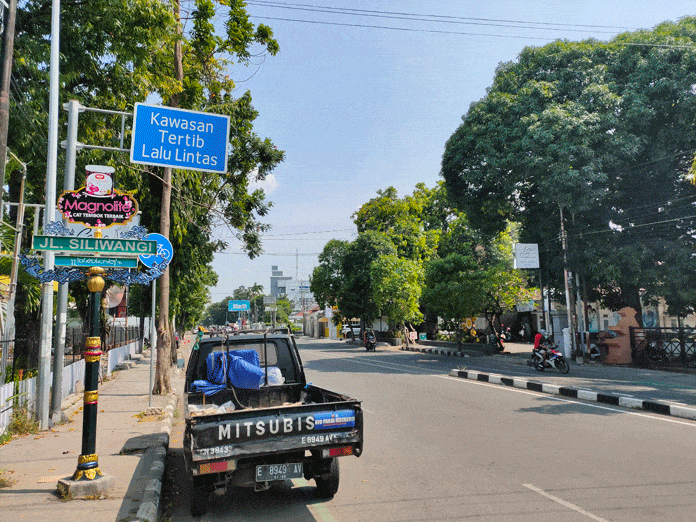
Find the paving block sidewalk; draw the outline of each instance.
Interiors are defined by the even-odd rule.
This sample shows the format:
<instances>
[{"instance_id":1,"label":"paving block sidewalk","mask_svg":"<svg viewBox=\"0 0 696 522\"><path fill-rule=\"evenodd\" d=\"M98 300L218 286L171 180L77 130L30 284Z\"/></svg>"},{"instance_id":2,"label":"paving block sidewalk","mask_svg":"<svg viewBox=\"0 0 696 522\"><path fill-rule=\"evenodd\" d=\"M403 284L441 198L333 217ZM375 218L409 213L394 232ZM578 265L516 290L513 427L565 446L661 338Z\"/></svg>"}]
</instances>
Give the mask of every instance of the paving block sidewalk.
<instances>
[{"instance_id":1,"label":"paving block sidewalk","mask_svg":"<svg viewBox=\"0 0 696 522\"><path fill-rule=\"evenodd\" d=\"M62 500L57 494L56 486L59 479L73 476L82 445L82 396L74 397L74 404L64 411L71 420L38 434L15 439L0 448L0 470L14 483L9 487L0 489L0 521L41 521L45 520L78 522L156 520L160 485L156 479L161 480L172 421L178 399L183 391L184 371L172 367L172 385L174 392L168 396L152 396L151 406L161 412L154 415L142 415L148 411L150 371L149 351L144 356L125 362L122 370L114 372L112 379L99 385L99 407L97 421L96 451L102 474L114 476L115 484L107 498L95 500Z\"/></svg>"}]
</instances>

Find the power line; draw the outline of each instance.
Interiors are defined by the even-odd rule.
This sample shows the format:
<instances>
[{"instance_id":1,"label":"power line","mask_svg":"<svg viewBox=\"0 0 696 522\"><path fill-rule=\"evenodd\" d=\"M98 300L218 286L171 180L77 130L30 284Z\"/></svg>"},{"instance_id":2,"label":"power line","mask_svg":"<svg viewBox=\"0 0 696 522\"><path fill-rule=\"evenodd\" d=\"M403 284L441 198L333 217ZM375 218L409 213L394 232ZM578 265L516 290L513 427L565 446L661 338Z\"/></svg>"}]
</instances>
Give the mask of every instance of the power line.
<instances>
[{"instance_id":1,"label":"power line","mask_svg":"<svg viewBox=\"0 0 696 522\"><path fill-rule=\"evenodd\" d=\"M436 30L384 26L364 24L356 24L309 20L294 19L253 15L256 18L266 20L293 22L321 25L325 25L349 27L367 28L407 32L445 34L461 35L466 36L486 36L490 37L548 41L549 38L539 37L494 34Z\"/></svg>"},{"instance_id":2,"label":"power line","mask_svg":"<svg viewBox=\"0 0 696 522\"><path fill-rule=\"evenodd\" d=\"M549 36L543 37L526 35L483 33L414 28L340 22L333 22L325 20L312 20L277 17L249 14L253 17L262 20L268 20L332 26L361 28L418 33L445 34L468 36L474 36L536 40L547 42L553 38ZM589 32L591 28L594 33L613 34L617 31L598 31L592 28L610 27L612 26L602 26L563 24L556 24L548 23L548 25L555 25L573 27L587 27L587 30L556 27L530 26L467 22L456 22L432 19L402 17L401 20L449 23L456 23L472 25L481 25L493 27L502 27L510 29L541 29L557 31ZM694 49L695 45L680 45L643 42L604 42L609 45L632 47L647 47L677 49ZM252 1L246 3L266 7L292 8L278 5L264 4ZM314 11L332 14L358 14L345 12L323 11L314 8ZM518 23L545 24L541 22L522 22L501 20L501 22ZM384 15L377 18L396 18L398 17ZM620 30L630 30L633 28L615 27Z\"/></svg>"},{"instance_id":3,"label":"power line","mask_svg":"<svg viewBox=\"0 0 696 522\"><path fill-rule=\"evenodd\" d=\"M381 18L393 18L420 21L477 25L487 25L500 26L500 24L528 24L524 26L516 26L504 25L503 27L538 28L547 28L553 30L568 30L568 28L601 29L628 30L636 30L637 28L627 27L584 24L574 24L543 22L489 18L482 18L445 15L372 10L349 8L341 8L326 6L316 6L305 4L291 4L284 2L261 0L252 0L245 3L252 5L313 12L321 12L359 16L367 16ZM575 29L580 32L584 29Z\"/></svg>"}]
</instances>

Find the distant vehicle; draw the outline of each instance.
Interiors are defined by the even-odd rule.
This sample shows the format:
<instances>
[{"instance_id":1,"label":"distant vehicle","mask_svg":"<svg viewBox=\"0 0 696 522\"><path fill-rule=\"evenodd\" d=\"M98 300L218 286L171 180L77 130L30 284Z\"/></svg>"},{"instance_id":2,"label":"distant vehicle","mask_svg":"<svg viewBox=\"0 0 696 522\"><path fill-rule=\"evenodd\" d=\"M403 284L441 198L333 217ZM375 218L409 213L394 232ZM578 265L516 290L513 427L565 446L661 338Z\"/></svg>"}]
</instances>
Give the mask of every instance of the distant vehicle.
<instances>
[{"instance_id":1,"label":"distant vehicle","mask_svg":"<svg viewBox=\"0 0 696 522\"><path fill-rule=\"evenodd\" d=\"M344 338L348 337L351 331L354 337L358 337L360 334L360 326L358 325L346 325L341 328L341 333Z\"/></svg>"}]
</instances>

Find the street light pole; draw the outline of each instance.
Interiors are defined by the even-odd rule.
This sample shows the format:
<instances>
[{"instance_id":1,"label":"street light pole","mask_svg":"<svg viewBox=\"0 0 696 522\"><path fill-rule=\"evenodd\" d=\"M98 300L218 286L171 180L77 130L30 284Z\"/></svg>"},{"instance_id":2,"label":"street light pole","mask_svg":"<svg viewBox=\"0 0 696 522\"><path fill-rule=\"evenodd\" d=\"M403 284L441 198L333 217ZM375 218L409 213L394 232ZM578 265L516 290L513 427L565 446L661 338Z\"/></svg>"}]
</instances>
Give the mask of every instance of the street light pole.
<instances>
[{"instance_id":1,"label":"street light pole","mask_svg":"<svg viewBox=\"0 0 696 522\"><path fill-rule=\"evenodd\" d=\"M103 277L105 270L100 267L91 267L88 272L89 277L87 283L90 294L89 299L90 323L89 336L86 341L85 352L85 380L82 439L81 453L78 458L77 468L71 479L63 479L58 482L58 490L63 498L76 498L90 496L98 496L112 488L114 483L114 476L104 476L99 468L98 457L96 453L96 428L97 424L99 371L101 355L100 319L101 293L105 285Z\"/></svg>"}]
</instances>

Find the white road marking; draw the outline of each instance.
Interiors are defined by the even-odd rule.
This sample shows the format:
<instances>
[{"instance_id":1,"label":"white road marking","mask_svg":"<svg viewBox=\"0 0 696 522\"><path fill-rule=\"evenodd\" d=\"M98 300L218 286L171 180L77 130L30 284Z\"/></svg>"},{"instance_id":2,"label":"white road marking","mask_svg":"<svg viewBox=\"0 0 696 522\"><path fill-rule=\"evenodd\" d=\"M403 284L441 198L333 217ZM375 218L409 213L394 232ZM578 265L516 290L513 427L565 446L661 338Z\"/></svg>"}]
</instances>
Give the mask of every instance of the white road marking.
<instances>
[{"instance_id":1,"label":"white road marking","mask_svg":"<svg viewBox=\"0 0 696 522\"><path fill-rule=\"evenodd\" d=\"M642 417L654 420L687 426L692 428L696 428L696 423L692 422L676 420L665 416L661 416L657 414L653 415L619 409L614 408L597 404L588 403L570 399L561 398L529 390L517 389L511 387L494 385L481 381L477 381L447 376L439 376L437 377L466 382L472 384L490 386L494 388L540 397L544 397L554 401L576 404L617 413Z\"/></svg>"},{"instance_id":2,"label":"white road marking","mask_svg":"<svg viewBox=\"0 0 696 522\"><path fill-rule=\"evenodd\" d=\"M606 520L584 510L578 506L552 495L541 489L536 487L531 484L523 484L523 486L553 501L587 517L598 522L610 522Z\"/></svg>"},{"instance_id":3,"label":"white road marking","mask_svg":"<svg viewBox=\"0 0 696 522\"><path fill-rule=\"evenodd\" d=\"M502 390L526 394L538 397L542 397L561 402L582 405L593 408L624 414L637 416L659 421L688 426L692 428L696 428L696 423L692 422L676 420L669 417L657 415L652 415L594 404L565 398L561 398L551 395L508 386L503 386L475 380L452 377L448 375L433 375L430 371L426 371L418 367L410 365L393 363L383 363L379 364L372 361L369 362L361 359L351 358L347 358L343 356L337 356L327 355L324 359L331 359L342 360L380 368L399 369L413 373L464 383L487 386Z\"/></svg>"}]
</instances>

